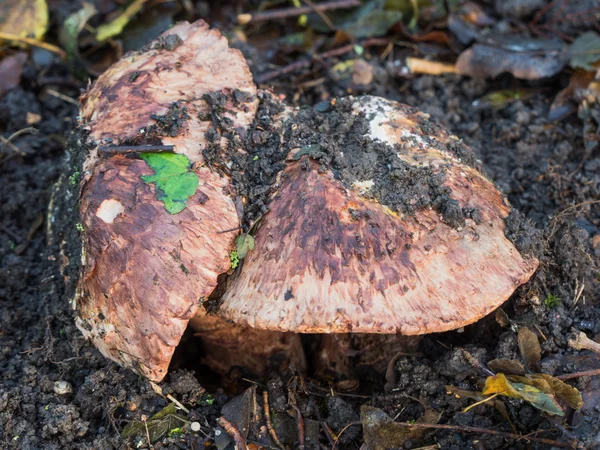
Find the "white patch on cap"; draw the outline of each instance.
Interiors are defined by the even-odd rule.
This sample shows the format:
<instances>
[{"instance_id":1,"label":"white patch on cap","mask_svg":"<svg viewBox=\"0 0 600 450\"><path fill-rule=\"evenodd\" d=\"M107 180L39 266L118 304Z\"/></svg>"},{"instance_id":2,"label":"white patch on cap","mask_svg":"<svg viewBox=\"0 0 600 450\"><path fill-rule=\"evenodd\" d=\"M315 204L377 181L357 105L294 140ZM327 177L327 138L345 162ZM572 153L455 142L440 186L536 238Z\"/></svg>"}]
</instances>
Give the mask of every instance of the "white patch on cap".
<instances>
[{"instance_id":1,"label":"white patch on cap","mask_svg":"<svg viewBox=\"0 0 600 450\"><path fill-rule=\"evenodd\" d=\"M124 212L124 207L118 200L112 199L104 200L97 211L96 216L103 220L106 223L113 223L114 219L120 214Z\"/></svg>"},{"instance_id":2,"label":"white patch on cap","mask_svg":"<svg viewBox=\"0 0 600 450\"><path fill-rule=\"evenodd\" d=\"M358 191L361 195L365 195L374 185L374 182L372 178L371 180L357 181L356 181L352 184L352 188L356 191Z\"/></svg>"}]
</instances>

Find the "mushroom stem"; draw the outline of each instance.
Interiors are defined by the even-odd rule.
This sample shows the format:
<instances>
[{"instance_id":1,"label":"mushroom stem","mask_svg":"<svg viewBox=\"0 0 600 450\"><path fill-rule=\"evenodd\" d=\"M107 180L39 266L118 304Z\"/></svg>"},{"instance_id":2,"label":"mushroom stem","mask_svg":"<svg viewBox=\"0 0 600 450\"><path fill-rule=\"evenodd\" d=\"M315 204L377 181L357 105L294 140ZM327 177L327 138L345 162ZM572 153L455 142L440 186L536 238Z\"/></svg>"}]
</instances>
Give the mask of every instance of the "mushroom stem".
<instances>
[{"instance_id":1,"label":"mushroom stem","mask_svg":"<svg viewBox=\"0 0 600 450\"><path fill-rule=\"evenodd\" d=\"M589 350L594 352L600 354L600 344L588 338L586 334L580 331L577 335L575 339L569 339L569 346L577 350Z\"/></svg>"},{"instance_id":2,"label":"mushroom stem","mask_svg":"<svg viewBox=\"0 0 600 450\"><path fill-rule=\"evenodd\" d=\"M190 326L196 336L200 337L203 350L203 362L215 372L223 376L232 375L232 369L239 367L251 372L255 376L261 378L266 376L273 370L281 372L292 369L302 372L306 371L306 361L299 334L254 329L230 323L216 316L207 314L202 307L190 321Z\"/></svg>"},{"instance_id":3,"label":"mushroom stem","mask_svg":"<svg viewBox=\"0 0 600 450\"><path fill-rule=\"evenodd\" d=\"M368 366L380 373L385 373L391 355L415 352L422 336L412 336L377 334L335 334L323 335L321 342L321 351L317 354L316 369L318 375L332 374L338 377L353 377L357 368L361 366Z\"/></svg>"}]
</instances>

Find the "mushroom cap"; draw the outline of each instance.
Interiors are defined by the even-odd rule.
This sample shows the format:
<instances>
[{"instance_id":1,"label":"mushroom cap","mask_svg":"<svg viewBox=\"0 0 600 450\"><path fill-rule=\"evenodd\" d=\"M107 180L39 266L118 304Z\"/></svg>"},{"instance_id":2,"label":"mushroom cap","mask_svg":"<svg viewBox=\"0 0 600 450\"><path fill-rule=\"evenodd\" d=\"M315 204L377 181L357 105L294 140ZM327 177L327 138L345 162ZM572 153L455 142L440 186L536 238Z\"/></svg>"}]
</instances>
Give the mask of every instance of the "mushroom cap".
<instances>
[{"instance_id":1,"label":"mushroom cap","mask_svg":"<svg viewBox=\"0 0 600 450\"><path fill-rule=\"evenodd\" d=\"M427 116L398 103L374 97L364 97L353 100L354 114L364 113L369 123L367 137L403 147L396 156L411 165L445 172L444 185L452 189L451 197L464 209L476 208L480 214L477 221L466 217L463 226L449 226L433 208L416 209L413 214L401 214L374 200L368 191L381 180L361 180L348 187L329 170L319 170L319 164L305 156L287 165L280 179L281 186L272 198L269 208L255 234L255 250L249 253L221 300L217 314L236 323L263 329L309 333L397 333L412 335L451 330L473 323L496 308L533 274L539 262L534 258L523 256L505 236L505 218L511 210L500 192L477 170L461 160L473 155L456 138L427 121Z\"/></svg>"},{"instance_id":2,"label":"mushroom cap","mask_svg":"<svg viewBox=\"0 0 600 450\"><path fill-rule=\"evenodd\" d=\"M207 144L204 132L213 127L210 118L202 120L210 108L202 95L218 91L233 92L236 88L251 95L250 102L226 105L234 127L246 128L254 118L258 102L251 74L240 51L228 48L227 40L201 20L192 24L183 23L171 28L144 50L129 54L105 72L82 98L80 126L90 132L86 143L90 149L83 164L80 200L81 221L84 226L82 272L74 301L77 327L109 358L143 374L152 380L159 381L164 377L174 350L203 297L207 297L217 285L217 276L230 268L229 252L234 246L235 233L221 233L238 227L240 222L234 202L228 194L230 179L203 166L193 170L199 180L198 188L181 213L171 215L157 198L155 186L145 183L140 177L154 173L143 160L122 155L103 156L97 148L102 145L127 143L145 138L142 131L149 129L178 102L177 114L185 108L187 117L176 117L174 129L154 131L152 144L175 145L175 152L185 154L192 163L203 161L202 151Z\"/></svg>"}]
</instances>

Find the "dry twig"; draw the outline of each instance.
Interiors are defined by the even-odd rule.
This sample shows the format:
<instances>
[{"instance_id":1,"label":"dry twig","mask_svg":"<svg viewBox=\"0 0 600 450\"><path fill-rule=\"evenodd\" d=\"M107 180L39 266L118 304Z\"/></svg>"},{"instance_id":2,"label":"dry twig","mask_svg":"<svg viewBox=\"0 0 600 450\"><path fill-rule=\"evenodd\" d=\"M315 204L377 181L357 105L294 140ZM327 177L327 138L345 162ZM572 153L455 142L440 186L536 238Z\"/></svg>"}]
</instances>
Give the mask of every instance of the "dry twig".
<instances>
[{"instance_id":1,"label":"dry twig","mask_svg":"<svg viewBox=\"0 0 600 450\"><path fill-rule=\"evenodd\" d=\"M227 433L234 441L236 446L240 450L248 450L247 446L246 441L242 436L238 428L230 422L222 415L217 422Z\"/></svg>"},{"instance_id":2,"label":"dry twig","mask_svg":"<svg viewBox=\"0 0 600 450\"><path fill-rule=\"evenodd\" d=\"M561 380L567 380L582 377L600 376L600 369L592 369L594 370L590 370L562 375L555 377Z\"/></svg>"},{"instance_id":3,"label":"dry twig","mask_svg":"<svg viewBox=\"0 0 600 450\"><path fill-rule=\"evenodd\" d=\"M358 421L354 422L351 422L344 427L336 437L333 445L332 450L335 450L338 442L340 438L345 431L352 426L358 425L362 425L362 422Z\"/></svg>"},{"instance_id":4,"label":"dry twig","mask_svg":"<svg viewBox=\"0 0 600 450\"><path fill-rule=\"evenodd\" d=\"M38 47L59 55L62 60L66 60L66 52L60 48L54 45L39 41L34 39L11 34L10 33L0 32L0 41L19 42L24 43L28 45Z\"/></svg>"},{"instance_id":5,"label":"dry twig","mask_svg":"<svg viewBox=\"0 0 600 450\"><path fill-rule=\"evenodd\" d=\"M270 435L277 447L283 450L285 450L285 448L279 440L277 435L272 425L270 414L270 406L269 402L268 391L265 390L263 393L264 407L266 425Z\"/></svg>"},{"instance_id":6,"label":"dry twig","mask_svg":"<svg viewBox=\"0 0 600 450\"><path fill-rule=\"evenodd\" d=\"M309 1L305 2L310 6L296 8L295 7L269 10L267 11L263 11L252 14L242 14L238 15L238 23L244 25L250 22L254 23L275 20L280 20L288 18L295 17L313 12L320 13L324 11L339 9L346 9L360 6L361 4L359 0L335 0L333 1L310 5Z\"/></svg>"},{"instance_id":7,"label":"dry twig","mask_svg":"<svg viewBox=\"0 0 600 450\"><path fill-rule=\"evenodd\" d=\"M570 339L568 342L569 346L577 350L589 350L594 352L600 354L600 344L588 338L586 334L580 331L577 335L575 339Z\"/></svg>"},{"instance_id":8,"label":"dry twig","mask_svg":"<svg viewBox=\"0 0 600 450\"><path fill-rule=\"evenodd\" d=\"M98 149L101 153L114 154L142 153L170 153L174 152L174 145L138 145L140 146L133 145L117 146L115 145L99 146Z\"/></svg>"},{"instance_id":9,"label":"dry twig","mask_svg":"<svg viewBox=\"0 0 600 450\"><path fill-rule=\"evenodd\" d=\"M34 135L38 133L38 130L32 127L26 127L28 128L21 129L14 133L5 140L4 139L2 147L0 147L0 156L2 155L6 146L10 144L13 139L23 134L29 133Z\"/></svg>"},{"instance_id":10,"label":"dry twig","mask_svg":"<svg viewBox=\"0 0 600 450\"><path fill-rule=\"evenodd\" d=\"M312 10L312 11L319 15L319 16L326 24L331 30L335 30L336 28L329 18L327 16L323 11L324 10L319 9L319 5L314 4L311 0L301 0L304 1Z\"/></svg>"},{"instance_id":11,"label":"dry twig","mask_svg":"<svg viewBox=\"0 0 600 450\"><path fill-rule=\"evenodd\" d=\"M325 60L334 57L343 55L353 50L356 44L348 44L341 47L324 52L317 55L312 58L300 59L290 64L268 72L258 75L255 79L256 83L260 84L307 67L310 67L314 60ZM372 46L382 45L386 46L390 43L388 40L379 38L371 38L359 44L364 48Z\"/></svg>"}]
</instances>

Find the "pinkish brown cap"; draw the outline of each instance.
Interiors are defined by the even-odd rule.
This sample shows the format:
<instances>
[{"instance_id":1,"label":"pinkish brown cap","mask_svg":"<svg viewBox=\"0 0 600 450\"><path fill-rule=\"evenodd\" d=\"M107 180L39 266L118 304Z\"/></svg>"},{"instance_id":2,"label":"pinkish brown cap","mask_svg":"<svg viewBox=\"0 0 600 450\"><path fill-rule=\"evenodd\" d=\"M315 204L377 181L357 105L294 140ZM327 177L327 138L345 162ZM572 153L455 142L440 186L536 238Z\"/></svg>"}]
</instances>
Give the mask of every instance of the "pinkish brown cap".
<instances>
[{"instance_id":1,"label":"pinkish brown cap","mask_svg":"<svg viewBox=\"0 0 600 450\"><path fill-rule=\"evenodd\" d=\"M439 128L434 139L426 139L421 124L425 116L397 103L373 97L356 98L353 107L356 113L364 112L369 120L370 137L392 145L403 143L405 149L396 156L413 165L431 167L434 171L443 165L446 171L445 186L452 188L452 196L462 208L476 208L480 213L478 223L468 217L463 227L450 227L434 209L417 209L414 215L401 215L369 198L369 191L378 180L364 180L347 188L328 171L319 171L319 164L310 160L308 171L302 161L289 163L281 179L281 186L274 196L255 236L255 250L248 254L242 268L232 281L220 304L218 315L237 323L263 329L309 333L397 333L412 335L451 330L473 323L495 309L532 275L539 263L535 258L523 256L505 236L505 218L511 210L499 191L480 172L464 163L444 145L455 139Z\"/></svg>"},{"instance_id":2,"label":"pinkish brown cap","mask_svg":"<svg viewBox=\"0 0 600 450\"><path fill-rule=\"evenodd\" d=\"M235 233L221 233L239 227L240 221L234 203L228 193L229 179L199 164L194 171L200 180L198 188L181 213L171 215L157 198L155 186L144 182L140 177L154 173L143 160L122 155L102 156L98 147L143 139L144 131L156 123L156 117L167 113L174 101L187 111L187 118L167 134L155 133L156 144L174 145L175 152L186 155L193 164L203 162L203 150L207 144L204 132L213 126L211 119L204 119L209 107L202 95L218 91L233 92L237 89L251 96L243 106L228 104L226 108L234 127L247 128L254 117L258 102L251 74L240 51L229 48L226 39L200 20L194 24L182 23L167 31L144 51L128 54L103 74L82 98L81 127L89 131L88 143L91 149L83 165L81 192L81 221L84 226L82 271L74 304L78 328L109 358L135 370L155 381L160 381L165 375L174 350L203 297L207 297L217 285L217 276L230 268L229 252L234 246Z\"/></svg>"}]
</instances>

